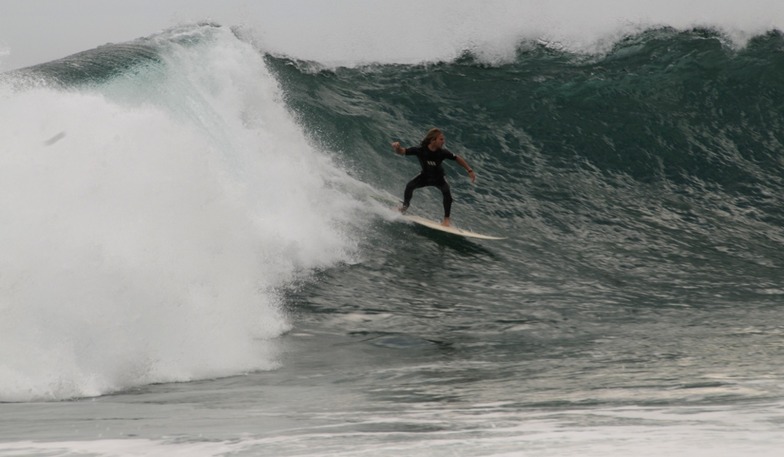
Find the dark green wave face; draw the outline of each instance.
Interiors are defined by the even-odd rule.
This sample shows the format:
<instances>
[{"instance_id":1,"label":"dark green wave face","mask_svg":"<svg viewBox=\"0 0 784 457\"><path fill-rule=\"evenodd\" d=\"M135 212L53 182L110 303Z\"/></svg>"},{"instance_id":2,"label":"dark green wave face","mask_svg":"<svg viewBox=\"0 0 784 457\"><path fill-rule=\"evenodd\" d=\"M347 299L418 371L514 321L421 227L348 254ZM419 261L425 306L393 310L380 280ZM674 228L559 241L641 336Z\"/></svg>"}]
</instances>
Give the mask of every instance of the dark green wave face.
<instances>
[{"instance_id":1,"label":"dark green wave face","mask_svg":"<svg viewBox=\"0 0 784 457\"><path fill-rule=\"evenodd\" d=\"M157 50L154 46L140 42L108 45L69 56L62 59L21 70L19 73L24 73L30 76L37 76L48 82L66 87L70 87L101 83L113 78L127 76L140 66L161 63Z\"/></svg>"},{"instance_id":2,"label":"dark green wave face","mask_svg":"<svg viewBox=\"0 0 784 457\"><path fill-rule=\"evenodd\" d=\"M479 175L476 188L470 187L460 167L452 166L448 173L457 197L456 210L464 219L489 220L547 252L537 261L559 270L558 256L566 255L564 262L585 261L597 276L644 277L667 287L682 273L698 268L715 269L718 278L732 278L733 282L775 281L775 265L783 263L779 242L784 239L781 184L784 173L782 116L784 99L784 37L778 32L756 37L743 49L731 48L720 34L705 30L680 32L662 28L626 38L603 56L574 55L537 44L520 46L515 62L488 66L468 54L454 62L413 66L389 65L328 70L278 57L267 58L280 80L288 102L310 134L343 157L361 179L399 196L406 181L418 171L415 164L394 158L388 144L397 139L410 146L418 143L428 128L438 126L446 132L448 149L465 157ZM437 202L428 211L438 211Z\"/></svg>"},{"instance_id":3,"label":"dark green wave face","mask_svg":"<svg viewBox=\"0 0 784 457\"><path fill-rule=\"evenodd\" d=\"M280 76L292 106L327 142L360 146L377 144L397 135L411 143L417 142L427 126L438 125L448 132L449 142L472 155L498 161L507 169L528 168L524 162L538 155L559 171L597 170L607 174L621 173L645 183L668 179L677 183L698 179L733 187L763 180L757 168L780 167L776 148L781 146L781 102L784 89L784 41L779 33L758 37L741 51L728 47L721 36L707 31L681 32L658 30L622 40L609 54L599 57L566 54L539 46L520 49L516 62L499 66L485 66L468 56L457 62L418 66L382 66L330 71L307 71L303 65L278 58L268 59Z\"/></svg>"}]
</instances>

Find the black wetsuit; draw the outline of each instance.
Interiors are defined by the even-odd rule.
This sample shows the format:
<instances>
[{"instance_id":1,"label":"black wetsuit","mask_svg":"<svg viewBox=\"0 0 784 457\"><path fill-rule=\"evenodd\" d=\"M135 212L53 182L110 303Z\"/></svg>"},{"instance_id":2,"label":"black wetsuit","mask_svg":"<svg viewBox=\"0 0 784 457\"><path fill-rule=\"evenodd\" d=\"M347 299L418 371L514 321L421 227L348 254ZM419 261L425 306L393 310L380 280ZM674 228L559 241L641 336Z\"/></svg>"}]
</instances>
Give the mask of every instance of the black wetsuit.
<instances>
[{"instance_id":1,"label":"black wetsuit","mask_svg":"<svg viewBox=\"0 0 784 457\"><path fill-rule=\"evenodd\" d=\"M411 180L406 186L404 196L403 209L408 208L415 189L428 186L434 186L440 189L443 195L444 217L446 218L450 217L452 201L453 201L449 185L445 178L445 173L441 163L445 159L456 160L457 156L446 149L442 148L432 152L428 147L415 147L407 148L404 155L415 155L419 160L422 169L421 173Z\"/></svg>"}]
</instances>

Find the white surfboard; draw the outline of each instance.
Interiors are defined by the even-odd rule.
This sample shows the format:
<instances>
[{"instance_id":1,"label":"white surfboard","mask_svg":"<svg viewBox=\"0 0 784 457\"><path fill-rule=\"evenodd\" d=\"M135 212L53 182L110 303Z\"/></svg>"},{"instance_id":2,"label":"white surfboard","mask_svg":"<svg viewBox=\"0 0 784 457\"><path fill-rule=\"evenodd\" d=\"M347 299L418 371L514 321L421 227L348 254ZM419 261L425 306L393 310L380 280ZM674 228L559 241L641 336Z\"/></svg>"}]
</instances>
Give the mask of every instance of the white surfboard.
<instances>
[{"instance_id":1,"label":"white surfboard","mask_svg":"<svg viewBox=\"0 0 784 457\"><path fill-rule=\"evenodd\" d=\"M501 240L506 238L504 237L499 237L481 234L453 227L448 227L444 226L439 222L416 216L410 215L401 215L401 218L407 221L432 229L451 234L466 237L487 240Z\"/></svg>"}]
</instances>

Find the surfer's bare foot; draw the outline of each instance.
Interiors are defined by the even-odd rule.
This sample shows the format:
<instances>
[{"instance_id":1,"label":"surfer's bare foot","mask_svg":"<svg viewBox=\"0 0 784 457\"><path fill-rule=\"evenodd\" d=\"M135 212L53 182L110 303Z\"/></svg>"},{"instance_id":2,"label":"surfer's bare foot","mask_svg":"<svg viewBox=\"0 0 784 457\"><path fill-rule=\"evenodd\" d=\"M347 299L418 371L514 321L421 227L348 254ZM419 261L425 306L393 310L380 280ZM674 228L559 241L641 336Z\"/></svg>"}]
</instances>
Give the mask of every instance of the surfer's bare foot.
<instances>
[{"instance_id":1,"label":"surfer's bare foot","mask_svg":"<svg viewBox=\"0 0 784 457\"><path fill-rule=\"evenodd\" d=\"M450 218L446 217L445 217L442 222L441 225L445 227L450 227L451 225Z\"/></svg>"},{"instance_id":2,"label":"surfer's bare foot","mask_svg":"<svg viewBox=\"0 0 784 457\"><path fill-rule=\"evenodd\" d=\"M405 213L409 206L403 205L402 204L398 206L397 209L401 214Z\"/></svg>"}]
</instances>

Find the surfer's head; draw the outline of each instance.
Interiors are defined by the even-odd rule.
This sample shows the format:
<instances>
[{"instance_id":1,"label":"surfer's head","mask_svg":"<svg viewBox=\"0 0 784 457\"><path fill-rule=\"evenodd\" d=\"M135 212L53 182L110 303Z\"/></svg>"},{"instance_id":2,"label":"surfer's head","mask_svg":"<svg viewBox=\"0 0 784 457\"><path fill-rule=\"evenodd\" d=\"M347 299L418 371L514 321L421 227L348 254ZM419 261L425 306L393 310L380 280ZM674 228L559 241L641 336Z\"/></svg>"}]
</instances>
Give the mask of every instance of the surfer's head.
<instances>
[{"instance_id":1,"label":"surfer's head","mask_svg":"<svg viewBox=\"0 0 784 457\"><path fill-rule=\"evenodd\" d=\"M437 128L431 128L427 133L421 144L422 147L428 147L432 145L434 146L434 149L438 149L442 148L445 142L445 138L442 131Z\"/></svg>"}]
</instances>

